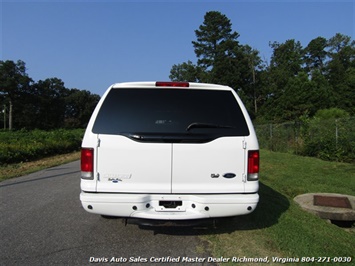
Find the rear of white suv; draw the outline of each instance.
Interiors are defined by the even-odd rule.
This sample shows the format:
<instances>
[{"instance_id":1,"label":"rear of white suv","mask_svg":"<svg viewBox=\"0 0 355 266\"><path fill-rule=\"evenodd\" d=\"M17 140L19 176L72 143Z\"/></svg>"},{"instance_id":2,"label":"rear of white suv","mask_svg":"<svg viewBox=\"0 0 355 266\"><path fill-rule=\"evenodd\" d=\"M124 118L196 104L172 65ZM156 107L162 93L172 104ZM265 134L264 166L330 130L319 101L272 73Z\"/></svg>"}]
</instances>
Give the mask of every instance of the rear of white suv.
<instances>
[{"instance_id":1,"label":"rear of white suv","mask_svg":"<svg viewBox=\"0 0 355 266\"><path fill-rule=\"evenodd\" d=\"M184 220L231 216L248 214L254 210L258 202L259 147L253 126L245 108L238 96L231 88L219 85L181 82L138 82L114 84L108 89L98 104L89 123L82 143L81 180L81 190L80 199L86 211L103 215L136 218L164 220Z\"/></svg>"}]
</instances>

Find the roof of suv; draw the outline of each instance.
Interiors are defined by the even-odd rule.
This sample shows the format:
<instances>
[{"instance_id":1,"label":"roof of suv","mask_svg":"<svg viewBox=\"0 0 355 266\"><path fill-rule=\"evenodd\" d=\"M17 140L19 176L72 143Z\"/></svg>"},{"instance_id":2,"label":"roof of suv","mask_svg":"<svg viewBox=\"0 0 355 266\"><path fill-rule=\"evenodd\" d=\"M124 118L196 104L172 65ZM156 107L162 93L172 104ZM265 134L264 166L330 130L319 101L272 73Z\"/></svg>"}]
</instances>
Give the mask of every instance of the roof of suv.
<instances>
[{"instance_id":1,"label":"roof of suv","mask_svg":"<svg viewBox=\"0 0 355 266\"><path fill-rule=\"evenodd\" d=\"M230 87L222 85L204 83L186 82L170 82L172 81L164 82L156 82L150 81L148 82L132 82L116 83L112 85L112 88L181 88L200 89L221 90L232 90Z\"/></svg>"}]
</instances>

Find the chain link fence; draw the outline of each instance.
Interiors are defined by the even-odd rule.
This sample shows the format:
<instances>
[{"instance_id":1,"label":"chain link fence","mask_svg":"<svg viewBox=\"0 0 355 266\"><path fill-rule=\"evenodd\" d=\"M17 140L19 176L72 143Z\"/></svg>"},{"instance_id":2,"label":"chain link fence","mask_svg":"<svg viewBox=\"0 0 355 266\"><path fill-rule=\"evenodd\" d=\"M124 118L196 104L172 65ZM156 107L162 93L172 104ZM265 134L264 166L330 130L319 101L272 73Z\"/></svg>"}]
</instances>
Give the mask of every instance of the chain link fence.
<instances>
[{"instance_id":1,"label":"chain link fence","mask_svg":"<svg viewBox=\"0 0 355 266\"><path fill-rule=\"evenodd\" d=\"M326 160L338 161L355 163L355 117L335 119L327 119L327 120L315 118L302 122L300 121L288 122L280 124L263 124L255 125L260 147L262 148L280 152L288 152L308 156L317 157Z\"/></svg>"}]
</instances>

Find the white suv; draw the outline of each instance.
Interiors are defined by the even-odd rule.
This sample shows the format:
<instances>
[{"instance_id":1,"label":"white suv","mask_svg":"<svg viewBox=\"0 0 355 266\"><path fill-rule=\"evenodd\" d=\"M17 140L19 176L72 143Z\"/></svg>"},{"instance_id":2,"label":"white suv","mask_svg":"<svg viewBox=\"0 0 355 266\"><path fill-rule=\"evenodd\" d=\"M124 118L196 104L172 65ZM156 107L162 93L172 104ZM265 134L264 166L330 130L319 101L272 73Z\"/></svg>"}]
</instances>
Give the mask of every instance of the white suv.
<instances>
[{"instance_id":1,"label":"white suv","mask_svg":"<svg viewBox=\"0 0 355 266\"><path fill-rule=\"evenodd\" d=\"M242 215L250 213L256 208L258 201L259 148L253 125L243 104L233 89L225 86L209 84L180 82L134 82L113 84L105 93L94 111L86 130L82 145L81 170L81 190L80 199L85 210L89 212L109 216L164 220L185 220Z\"/></svg>"}]
</instances>

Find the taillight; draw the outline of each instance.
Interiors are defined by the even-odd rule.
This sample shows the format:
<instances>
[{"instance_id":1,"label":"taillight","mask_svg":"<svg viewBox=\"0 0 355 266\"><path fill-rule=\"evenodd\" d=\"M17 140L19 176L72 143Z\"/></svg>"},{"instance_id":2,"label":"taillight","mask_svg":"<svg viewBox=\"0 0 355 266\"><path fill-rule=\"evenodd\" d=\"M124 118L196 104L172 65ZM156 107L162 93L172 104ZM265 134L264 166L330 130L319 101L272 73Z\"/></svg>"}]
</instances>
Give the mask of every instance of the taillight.
<instances>
[{"instance_id":1,"label":"taillight","mask_svg":"<svg viewBox=\"0 0 355 266\"><path fill-rule=\"evenodd\" d=\"M158 87L189 87L189 82L163 82L159 81L157 82L156 82L155 86Z\"/></svg>"},{"instance_id":2,"label":"taillight","mask_svg":"<svg viewBox=\"0 0 355 266\"><path fill-rule=\"evenodd\" d=\"M86 179L93 179L93 170L94 166L93 165L94 149L92 148L82 148L81 153L81 178Z\"/></svg>"},{"instance_id":3,"label":"taillight","mask_svg":"<svg viewBox=\"0 0 355 266\"><path fill-rule=\"evenodd\" d=\"M259 151L257 150L252 150L248 151L248 173L247 180L249 181L253 181L258 180L259 176Z\"/></svg>"}]
</instances>

